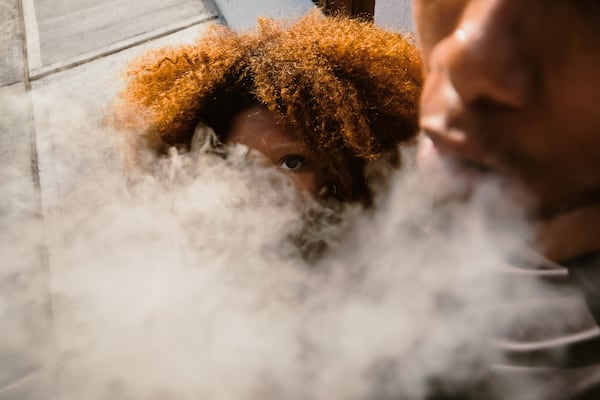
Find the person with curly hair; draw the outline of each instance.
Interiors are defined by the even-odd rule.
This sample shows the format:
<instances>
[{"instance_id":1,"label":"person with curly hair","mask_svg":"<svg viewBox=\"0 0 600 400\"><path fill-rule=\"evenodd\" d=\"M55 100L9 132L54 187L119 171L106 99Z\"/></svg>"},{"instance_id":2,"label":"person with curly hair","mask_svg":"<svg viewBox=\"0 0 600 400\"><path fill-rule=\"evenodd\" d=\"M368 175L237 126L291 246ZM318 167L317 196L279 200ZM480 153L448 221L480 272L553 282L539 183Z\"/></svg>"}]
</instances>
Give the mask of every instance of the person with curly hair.
<instances>
[{"instance_id":1,"label":"person with curly hair","mask_svg":"<svg viewBox=\"0 0 600 400\"><path fill-rule=\"evenodd\" d=\"M291 175L297 186L318 198L325 197L370 204L374 191L369 187L366 170L376 161L383 160L399 166L398 145L414 139L418 130L418 103L422 82L420 56L410 38L376 27L371 23L339 17L325 17L315 10L292 24L259 18L257 31L238 34L226 27L215 25L193 45L151 51L133 62L127 73L128 79L125 89L118 95L113 117L116 126L127 133L131 158L139 164L139 155L145 150L164 155L171 146L186 151L207 140L207 132L214 132L213 144L241 143L262 153L267 161Z\"/></svg>"}]
</instances>

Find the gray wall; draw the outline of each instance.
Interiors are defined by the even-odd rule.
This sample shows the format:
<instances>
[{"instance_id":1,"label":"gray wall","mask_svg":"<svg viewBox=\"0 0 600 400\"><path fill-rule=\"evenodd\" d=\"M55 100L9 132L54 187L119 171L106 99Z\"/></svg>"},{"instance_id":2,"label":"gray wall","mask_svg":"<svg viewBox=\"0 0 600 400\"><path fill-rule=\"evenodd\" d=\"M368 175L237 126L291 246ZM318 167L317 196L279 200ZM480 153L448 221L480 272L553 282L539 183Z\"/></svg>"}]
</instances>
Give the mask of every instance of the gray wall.
<instances>
[{"instance_id":1,"label":"gray wall","mask_svg":"<svg viewBox=\"0 0 600 400\"><path fill-rule=\"evenodd\" d=\"M375 0L375 23L383 27L395 30L401 32L411 32L415 30L412 22L412 13L411 0Z\"/></svg>"},{"instance_id":2,"label":"gray wall","mask_svg":"<svg viewBox=\"0 0 600 400\"><path fill-rule=\"evenodd\" d=\"M246 30L254 27L258 16L265 16L275 18L289 18L302 15L315 6L311 0L214 0L225 23L236 30ZM386 28L402 32L413 32L411 8L411 0L375 0L375 23Z\"/></svg>"},{"instance_id":3,"label":"gray wall","mask_svg":"<svg viewBox=\"0 0 600 400\"><path fill-rule=\"evenodd\" d=\"M307 0L214 0L225 23L236 30L244 30L252 28L256 25L256 21L259 16L275 18L289 18L302 15L314 7L314 2Z\"/></svg>"}]
</instances>

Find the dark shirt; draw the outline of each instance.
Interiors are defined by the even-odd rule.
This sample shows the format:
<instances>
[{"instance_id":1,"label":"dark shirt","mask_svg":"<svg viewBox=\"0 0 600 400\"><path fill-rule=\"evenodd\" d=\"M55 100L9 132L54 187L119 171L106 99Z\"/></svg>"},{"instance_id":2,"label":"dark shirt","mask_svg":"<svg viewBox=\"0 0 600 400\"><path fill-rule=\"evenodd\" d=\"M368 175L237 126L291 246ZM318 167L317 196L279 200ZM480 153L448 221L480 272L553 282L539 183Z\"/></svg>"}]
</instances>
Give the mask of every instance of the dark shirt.
<instances>
[{"instance_id":1,"label":"dark shirt","mask_svg":"<svg viewBox=\"0 0 600 400\"><path fill-rule=\"evenodd\" d=\"M507 321L506 330L493 341L495 359L480 372L475 371L471 381L450 385L436 379L432 380L429 400L600 400L600 252L572 259L559 265L531 254L501 270L500 276L505 280L508 293L498 318Z\"/></svg>"},{"instance_id":2,"label":"dark shirt","mask_svg":"<svg viewBox=\"0 0 600 400\"><path fill-rule=\"evenodd\" d=\"M509 300L509 313L512 312L510 329L494 344L500 349L501 359L491 367L488 390L494 393L493 398L512 399L575 400L600 399L600 252L572 259L559 265L546 260L539 260L536 268L512 266L507 268L507 278L513 280L513 287L520 285L539 285L540 289L529 295L525 287L523 291L515 289L516 296Z\"/></svg>"}]
</instances>

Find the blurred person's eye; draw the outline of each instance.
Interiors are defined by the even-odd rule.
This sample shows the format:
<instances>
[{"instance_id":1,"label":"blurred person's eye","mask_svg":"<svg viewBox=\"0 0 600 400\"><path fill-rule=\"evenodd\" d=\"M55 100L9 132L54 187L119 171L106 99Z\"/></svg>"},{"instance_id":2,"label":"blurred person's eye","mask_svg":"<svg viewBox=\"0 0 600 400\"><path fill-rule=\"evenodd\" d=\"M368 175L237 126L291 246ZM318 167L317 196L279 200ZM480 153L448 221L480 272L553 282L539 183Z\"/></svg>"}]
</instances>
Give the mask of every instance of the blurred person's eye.
<instances>
[{"instance_id":1,"label":"blurred person's eye","mask_svg":"<svg viewBox=\"0 0 600 400\"><path fill-rule=\"evenodd\" d=\"M295 171L302 169L306 164L305 157L298 155L287 155L282 157L279 163L279 168L284 170Z\"/></svg>"}]
</instances>

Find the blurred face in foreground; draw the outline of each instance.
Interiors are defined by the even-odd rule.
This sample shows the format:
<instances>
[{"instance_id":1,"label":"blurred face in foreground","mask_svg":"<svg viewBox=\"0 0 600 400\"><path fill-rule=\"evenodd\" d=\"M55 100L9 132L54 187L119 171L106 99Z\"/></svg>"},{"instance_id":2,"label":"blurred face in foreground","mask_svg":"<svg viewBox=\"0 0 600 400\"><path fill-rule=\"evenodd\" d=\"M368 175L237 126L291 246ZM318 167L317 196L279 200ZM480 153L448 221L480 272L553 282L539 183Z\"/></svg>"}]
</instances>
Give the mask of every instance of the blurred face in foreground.
<instances>
[{"instance_id":1,"label":"blurred face in foreground","mask_svg":"<svg viewBox=\"0 0 600 400\"><path fill-rule=\"evenodd\" d=\"M283 129L274 116L265 108L260 105L239 112L233 119L230 131L226 137L225 142L243 144L265 156L265 162L277 168L290 176L293 181L300 190L307 192L316 197L319 191L317 162L305 146L296 138L285 131Z\"/></svg>"},{"instance_id":2,"label":"blurred face in foreground","mask_svg":"<svg viewBox=\"0 0 600 400\"><path fill-rule=\"evenodd\" d=\"M589 0L413 0L413 8L426 71L426 81L421 102L421 125L428 138L421 143L420 153L422 165L432 174L446 175L449 181L460 182L463 190L491 177L499 180L508 193L532 193L531 211L542 217L550 217L568 210L600 201L600 1Z\"/></svg>"}]
</instances>

